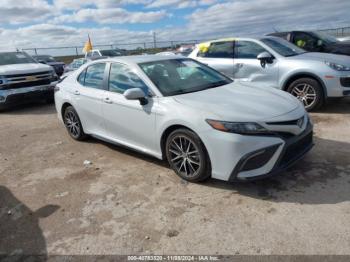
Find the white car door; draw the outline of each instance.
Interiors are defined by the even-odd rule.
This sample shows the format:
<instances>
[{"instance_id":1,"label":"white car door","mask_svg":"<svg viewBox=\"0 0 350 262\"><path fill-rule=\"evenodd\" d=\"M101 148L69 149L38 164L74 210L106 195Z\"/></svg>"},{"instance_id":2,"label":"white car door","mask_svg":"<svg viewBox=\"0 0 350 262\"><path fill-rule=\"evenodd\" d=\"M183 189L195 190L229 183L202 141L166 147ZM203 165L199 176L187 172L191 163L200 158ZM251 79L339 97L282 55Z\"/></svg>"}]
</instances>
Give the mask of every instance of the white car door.
<instances>
[{"instance_id":1,"label":"white car door","mask_svg":"<svg viewBox=\"0 0 350 262\"><path fill-rule=\"evenodd\" d=\"M102 114L102 107L104 95L106 91L106 83L104 78L106 67L106 63L98 63L92 65L88 67L79 75L78 80L79 84L72 90L74 95L75 101L75 107L77 111L83 126L86 133L98 135L102 136L106 133L103 119Z\"/></svg>"},{"instance_id":2,"label":"white car door","mask_svg":"<svg viewBox=\"0 0 350 262\"><path fill-rule=\"evenodd\" d=\"M245 82L250 82L251 84L271 86L272 87L278 88L278 82L279 72L278 63L276 59L273 60L272 63L267 63L262 67L260 60L257 59L257 57L260 53L268 51L263 47L256 42L245 40L235 40L235 49L234 62L235 72L233 78Z\"/></svg>"},{"instance_id":3,"label":"white car door","mask_svg":"<svg viewBox=\"0 0 350 262\"><path fill-rule=\"evenodd\" d=\"M141 88L147 95L148 91L148 88L144 82L126 65L118 63L110 63L110 73L108 83L108 90L105 95L103 106L103 113L106 127L109 139L147 153L152 153L156 152L157 144L155 140L155 106L156 102L152 97L148 97L148 103L145 105L141 105L139 100L127 100L123 94L125 90L132 88Z\"/></svg>"},{"instance_id":4,"label":"white car door","mask_svg":"<svg viewBox=\"0 0 350 262\"><path fill-rule=\"evenodd\" d=\"M201 52L201 50L197 53L197 57L193 58L207 65L213 68L231 78L234 76L235 72L233 57L234 49L233 45L233 41L221 41L219 42L215 42L211 43L206 52Z\"/></svg>"}]
</instances>

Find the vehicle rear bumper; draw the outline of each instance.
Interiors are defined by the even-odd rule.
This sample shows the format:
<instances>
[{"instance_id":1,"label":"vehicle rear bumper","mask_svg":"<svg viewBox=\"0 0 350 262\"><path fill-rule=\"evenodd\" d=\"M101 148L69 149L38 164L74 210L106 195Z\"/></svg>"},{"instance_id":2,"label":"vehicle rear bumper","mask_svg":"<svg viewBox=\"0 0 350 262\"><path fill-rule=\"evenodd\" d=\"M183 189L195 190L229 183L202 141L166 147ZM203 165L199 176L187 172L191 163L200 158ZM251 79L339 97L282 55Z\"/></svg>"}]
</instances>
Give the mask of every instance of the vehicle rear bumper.
<instances>
[{"instance_id":1,"label":"vehicle rear bumper","mask_svg":"<svg viewBox=\"0 0 350 262\"><path fill-rule=\"evenodd\" d=\"M20 88L12 89L0 90L0 107L5 107L10 105L26 103L27 102L38 99L52 99L54 95L54 89L57 82L55 81L48 85Z\"/></svg>"}]
</instances>

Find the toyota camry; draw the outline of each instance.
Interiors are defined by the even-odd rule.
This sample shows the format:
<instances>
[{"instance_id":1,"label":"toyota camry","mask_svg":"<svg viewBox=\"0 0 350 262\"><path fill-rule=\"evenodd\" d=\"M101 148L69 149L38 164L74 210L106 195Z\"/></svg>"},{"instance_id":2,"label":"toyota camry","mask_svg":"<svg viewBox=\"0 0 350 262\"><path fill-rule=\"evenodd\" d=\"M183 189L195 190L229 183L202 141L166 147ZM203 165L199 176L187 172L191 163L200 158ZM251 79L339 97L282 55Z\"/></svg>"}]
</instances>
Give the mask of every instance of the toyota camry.
<instances>
[{"instance_id":1,"label":"toyota camry","mask_svg":"<svg viewBox=\"0 0 350 262\"><path fill-rule=\"evenodd\" d=\"M169 162L170 166L181 178L194 182L202 181L210 177L228 181L251 180L273 175L279 173L303 157L312 148L313 126L303 105L293 96L283 91L264 87L251 87L241 83L237 83L213 69L192 59L176 56L153 56L149 55L109 58L88 63L74 72L56 86L55 99L58 116L73 139L82 140L89 136L127 147Z\"/></svg>"}]
</instances>

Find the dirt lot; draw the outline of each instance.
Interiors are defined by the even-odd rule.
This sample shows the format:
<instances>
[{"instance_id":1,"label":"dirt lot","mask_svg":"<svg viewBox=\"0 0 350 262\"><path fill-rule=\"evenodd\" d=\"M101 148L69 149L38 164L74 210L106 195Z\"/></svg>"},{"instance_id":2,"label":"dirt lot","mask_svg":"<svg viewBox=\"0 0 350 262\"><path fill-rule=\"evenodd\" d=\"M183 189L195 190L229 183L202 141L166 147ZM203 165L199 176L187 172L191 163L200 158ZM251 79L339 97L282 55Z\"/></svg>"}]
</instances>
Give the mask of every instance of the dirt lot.
<instances>
[{"instance_id":1,"label":"dirt lot","mask_svg":"<svg viewBox=\"0 0 350 262\"><path fill-rule=\"evenodd\" d=\"M57 119L54 106L40 105L31 105L0 114L0 251L30 254L235 254L350 254L350 99L332 103L321 112L312 114L315 125L315 146L305 159L290 170L272 179L246 184L235 184L211 180L203 184L190 184L182 181L161 161L92 139L85 142L74 142ZM88 167L82 163L86 160L93 162Z\"/></svg>"}]
</instances>

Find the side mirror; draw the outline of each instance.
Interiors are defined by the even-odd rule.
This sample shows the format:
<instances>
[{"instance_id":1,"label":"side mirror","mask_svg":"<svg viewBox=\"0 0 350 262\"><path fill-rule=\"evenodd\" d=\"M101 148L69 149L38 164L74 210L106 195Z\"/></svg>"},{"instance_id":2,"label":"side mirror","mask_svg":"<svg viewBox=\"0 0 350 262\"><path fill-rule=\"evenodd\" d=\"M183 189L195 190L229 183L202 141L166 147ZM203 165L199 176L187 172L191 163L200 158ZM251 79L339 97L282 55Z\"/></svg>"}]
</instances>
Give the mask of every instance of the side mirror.
<instances>
[{"instance_id":1,"label":"side mirror","mask_svg":"<svg viewBox=\"0 0 350 262\"><path fill-rule=\"evenodd\" d=\"M261 53L257 56L258 61L259 60L260 60L261 66L264 67L266 66L266 63L270 63L269 64L273 63L273 61L274 57L268 52L263 52Z\"/></svg>"},{"instance_id":2,"label":"side mirror","mask_svg":"<svg viewBox=\"0 0 350 262\"><path fill-rule=\"evenodd\" d=\"M145 105L149 102L148 101L146 97L146 94L144 92L141 88L133 88L126 90L123 94L126 99L131 100L139 100L141 105Z\"/></svg>"}]
</instances>

